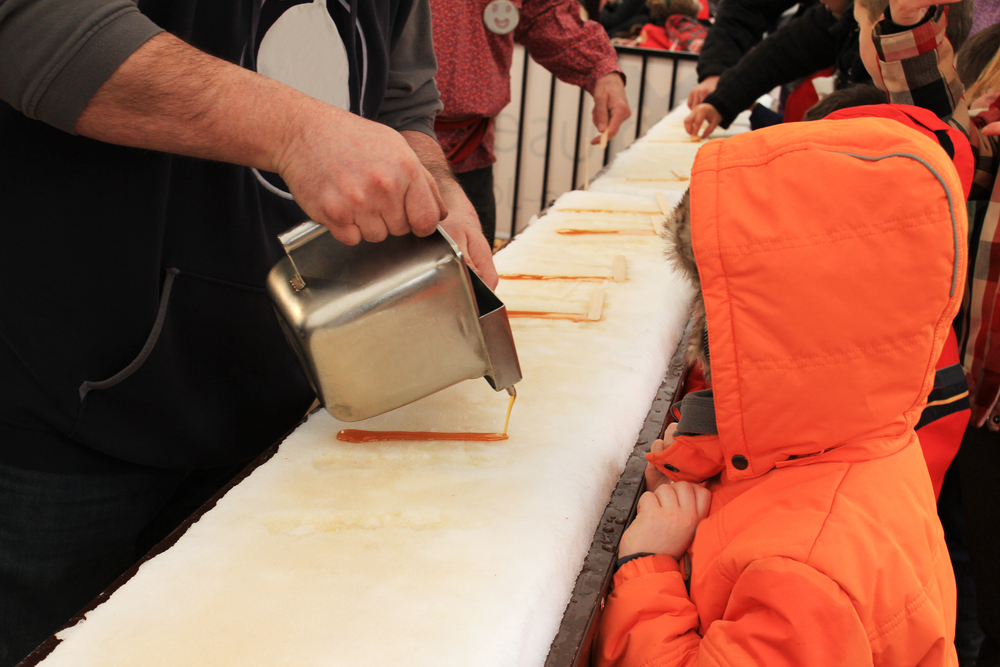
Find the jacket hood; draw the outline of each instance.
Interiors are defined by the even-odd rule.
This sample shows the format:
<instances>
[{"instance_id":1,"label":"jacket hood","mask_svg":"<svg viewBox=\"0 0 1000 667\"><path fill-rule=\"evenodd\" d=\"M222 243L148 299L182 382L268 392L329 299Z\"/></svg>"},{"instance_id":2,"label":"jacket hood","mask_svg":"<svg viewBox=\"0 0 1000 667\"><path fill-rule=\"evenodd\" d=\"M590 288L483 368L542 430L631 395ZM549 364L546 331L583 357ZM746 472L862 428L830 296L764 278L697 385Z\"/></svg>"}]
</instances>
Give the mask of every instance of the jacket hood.
<instances>
[{"instance_id":1,"label":"jacket hood","mask_svg":"<svg viewBox=\"0 0 1000 667\"><path fill-rule=\"evenodd\" d=\"M886 455L905 445L932 388L935 365L960 302L966 266L966 221L962 185L949 157L936 142L895 121L876 117L780 125L705 144L697 154L691 177L689 231L695 269L688 267L700 288L705 320L718 435L679 437L654 463L666 464L675 479L704 480L725 469L729 480L756 477L778 466L800 465L820 460L861 460Z\"/></svg>"}]
</instances>

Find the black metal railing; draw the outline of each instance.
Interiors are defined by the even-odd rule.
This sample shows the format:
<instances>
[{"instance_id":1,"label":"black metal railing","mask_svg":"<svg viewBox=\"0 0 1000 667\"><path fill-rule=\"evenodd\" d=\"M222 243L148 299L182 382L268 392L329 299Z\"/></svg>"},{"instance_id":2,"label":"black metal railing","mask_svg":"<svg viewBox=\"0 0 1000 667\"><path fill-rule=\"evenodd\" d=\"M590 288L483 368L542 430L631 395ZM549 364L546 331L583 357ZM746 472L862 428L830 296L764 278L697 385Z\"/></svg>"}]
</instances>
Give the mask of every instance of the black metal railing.
<instances>
[{"instance_id":1,"label":"black metal railing","mask_svg":"<svg viewBox=\"0 0 1000 667\"><path fill-rule=\"evenodd\" d=\"M516 110L516 147L512 155L504 155L498 148L498 168L513 173L512 189L498 188L498 236L512 238L525 227L532 216L543 210L562 192L583 186L580 169L587 162L580 149L589 150L589 139L583 138L591 119L583 117L591 103L584 91L567 86L525 56L519 65L515 59L514 85L521 93L514 98L517 104L504 111ZM696 83L695 66L698 54L632 47L615 47L627 79L626 89L632 108L632 117L605 149L593 169L583 180L592 179L600 168L607 165L619 151L625 149L668 112L680 103ZM573 151L556 151L554 144L557 99L576 94L576 117L572 121ZM526 150L526 144L542 139L526 130L528 107L538 103L537 97L546 95L546 87L548 97L545 117L544 150L540 156ZM548 87L543 83L529 86L529 70L535 68L548 77ZM528 167L537 172L537 167L528 162L543 158L540 178L524 175ZM502 165L512 157L513 165ZM565 172L556 178L556 171Z\"/></svg>"}]
</instances>

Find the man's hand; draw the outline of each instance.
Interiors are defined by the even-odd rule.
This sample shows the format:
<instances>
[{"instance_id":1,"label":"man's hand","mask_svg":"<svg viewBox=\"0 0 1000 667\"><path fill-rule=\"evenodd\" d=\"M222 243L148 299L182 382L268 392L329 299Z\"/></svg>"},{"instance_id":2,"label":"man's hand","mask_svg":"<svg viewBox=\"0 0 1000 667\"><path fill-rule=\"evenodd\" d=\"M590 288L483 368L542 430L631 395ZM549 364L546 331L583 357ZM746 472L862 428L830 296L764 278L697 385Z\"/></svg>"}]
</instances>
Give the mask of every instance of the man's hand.
<instances>
[{"instance_id":1,"label":"man's hand","mask_svg":"<svg viewBox=\"0 0 1000 667\"><path fill-rule=\"evenodd\" d=\"M436 182L401 134L387 127L310 99L298 111L298 116L306 115L278 162L278 172L286 182L297 202L311 219L327 226L335 238L348 245L354 245L362 239L371 242L383 241L388 235L404 235L411 232L421 237L431 234L448 213Z\"/></svg>"},{"instance_id":2,"label":"man's hand","mask_svg":"<svg viewBox=\"0 0 1000 667\"><path fill-rule=\"evenodd\" d=\"M398 132L313 99L290 87L204 53L168 33L157 34L127 58L92 97L76 122L75 130L81 135L110 143L244 165L281 174L298 203L312 219L328 226L334 236L346 244L384 239L388 234L430 234L448 214L434 180Z\"/></svg>"},{"instance_id":3,"label":"man's hand","mask_svg":"<svg viewBox=\"0 0 1000 667\"><path fill-rule=\"evenodd\" d=\"M711 504L711 492L699 485L686 482L678 482L671 485L661 485L653 492L645 492L638 501L638 514L623 536L619 546L619 558L638 553L665 554L679 560L691 545L699 523L708 516Z\"/></svg>"},{"instance_id":4,"label":"man's hand","mask_svg":"<svg viewBox=\"0 0 1000 667\"><path fill-rule=\"evenodd\" d=\"M489 288L494 290L500 279L493 263L492 250L482 232L480 222L473 206L452 174L440 145L429 135L416 131L403 131L402 136L437 182L448 211L447 217L440 224L460 248L467 263L483 280Z\"/></svg>"},{"instance_id":5,"label":"man's hand","mask_svg":"<svg viewBox=\"0 0 1000 667\"><path fill-rule=\"evenodd\" d=\"M662 484L667 484L671 483L670 478L661 470L656 466L648 462L644 474L647 491L654 491ZM665 430L663 439L656 440L651 444L650 453L659 453L663 451L672 444L677 427L677 422L672 422Z\"/></svg>"},{"instance_id":6,"label":"man's hand","mask_svg":"<svg viewBox=\"0 0 1000 667\"><path fill-rule=\"evenodd\" d=\"M593 122L598 132L603 134L606 130L609 139L615 136L623 122L630 117L631 111L625 93L624 81L619 73L610 73L597 80L593 95L594 99ZM596 145L601 141L599 135L590 142Z\"/></svg>"},{"instance_id":7,"label":"man's hand","mask_svg":"<svg viewBox=\"0 0 1000 667\"><path fill-rule=\"evenodd\" d=\"M719 125L722 121L722 117L712 104L702 103L695 107L685 119L684 124L686 131L692 136L701 136L701 138L707 138ZM703 124L706 128L702 131Z\"/></svg>"},{"instance_id":8,"label":"man's hand","mask_svg":"<svg viewBox=\"0 0 1000 667\"><path fill-rule=\"evenodd\" d=\"M694 109L703 102L705 98L716 90L717 84L720 76L711 76L706 78L697 85L690 91L687 101L689 109Z\"/></svg>"},{"instance_id":9,"label":"man's hand","mask_svg":"<svg viewBox=\"0 0 1000 667\"><path fill-rule=\"evenodd\" d=\"M495 289L500 280L492 258L492 250L482 231L478 217L473 206L458 183L453 181L453 185L442 184L442 191L449 206L450 215L440 224L461 249L465 260L491 290Z\"/></svg>"}]
</instances>

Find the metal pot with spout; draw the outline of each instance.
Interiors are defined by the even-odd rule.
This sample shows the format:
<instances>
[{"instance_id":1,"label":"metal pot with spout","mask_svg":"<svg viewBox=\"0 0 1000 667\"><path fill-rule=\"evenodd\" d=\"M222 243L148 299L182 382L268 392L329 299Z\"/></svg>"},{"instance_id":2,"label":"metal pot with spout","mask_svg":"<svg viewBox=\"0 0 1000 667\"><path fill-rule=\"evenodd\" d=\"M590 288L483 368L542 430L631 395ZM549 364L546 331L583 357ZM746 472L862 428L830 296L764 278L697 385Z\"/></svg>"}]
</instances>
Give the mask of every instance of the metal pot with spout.
<instances>
[{"instance_id":1,"label":"metal pot with spout","mask_svg":"<svg viewBox=\"0 0 1000 667\"><path fill-rule=\"evenodd\" d=\"M267 287L287 338L323 406L338 420L350 422L376 416L468 379L484 377L495 390L513 394L521 373L505 306L474 272L469 271L457 246L440 227L431 236L391 236L381 242L348 246L334 239L323 225L308 221L279 236L287 254L269 272Z\"/></svg>"}]
</instances>

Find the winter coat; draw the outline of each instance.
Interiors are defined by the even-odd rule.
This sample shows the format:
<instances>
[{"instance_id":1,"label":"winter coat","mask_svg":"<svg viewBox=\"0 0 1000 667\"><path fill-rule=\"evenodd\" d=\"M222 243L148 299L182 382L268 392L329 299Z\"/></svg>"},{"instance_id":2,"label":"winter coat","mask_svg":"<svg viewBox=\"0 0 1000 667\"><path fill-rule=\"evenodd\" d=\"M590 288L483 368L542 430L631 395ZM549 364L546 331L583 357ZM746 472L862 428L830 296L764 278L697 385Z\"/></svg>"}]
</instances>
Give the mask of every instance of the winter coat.
<instances>
[{"instance_id":1,"label":"winter coat","mask_svg":"<svg viewBox=\"0 0 1000 667\"><path fill-rule=\"evenodd\" d=\"M836 87L841 88L871 81L858 52L858 27L851 12L847 11L838 19L820 3L809 8L804 14L789 21L750 51L734 66L726 70L721 76L715 91L705 98L704 102L713 105L722 117L721 127L728 128L739 113L752 107L756 100L776 87L794 82L826 68L833 67Z\"/></svg>"},{"instance_id":2,"label":"winter coat","mask_svg":"<svg viewBox=\"0 0 1000 667\"><path fill-rule=\"evenodd\" d=\"M960 180L948 156L935 142L889 119L855 119L781 125L706 144L698 153L691 179L691 235L703 299L718 434L679 436L665 452L648 458L672 479L706 483L714 493L710 514L699 526L689 552L690 594L678 562L665 554L638 558L621 566L602 615L595 651L597 665L931 666L957 664L954 643L956 590L926 466L914 430L933 380L935 365L962 297L967 227Z\"/></svg>"},{"instance_id":3,"label":"winter coat","mask_svg":"<svg viewBox=\"0 0 1000 667\"><path fill-rule=\"evenodd\" d=\"M700 53L696 68L699 81L711 76L719 76L727 69L736 65L742 57L760 42L766 33L774 33L784 12L798 5L796 16L801 15L809 7L815 4L815 0L797 3L793 0L727 0L719 5L714 21Z\"/></svg>"}]
</instances>

